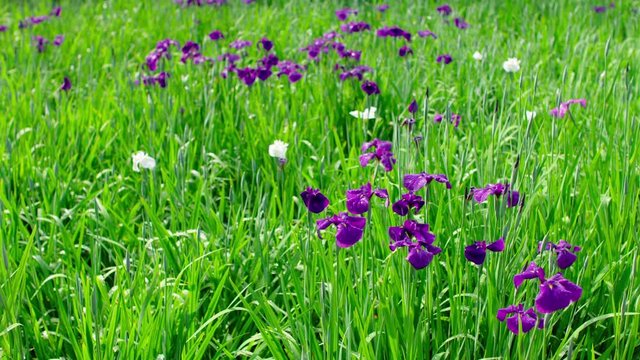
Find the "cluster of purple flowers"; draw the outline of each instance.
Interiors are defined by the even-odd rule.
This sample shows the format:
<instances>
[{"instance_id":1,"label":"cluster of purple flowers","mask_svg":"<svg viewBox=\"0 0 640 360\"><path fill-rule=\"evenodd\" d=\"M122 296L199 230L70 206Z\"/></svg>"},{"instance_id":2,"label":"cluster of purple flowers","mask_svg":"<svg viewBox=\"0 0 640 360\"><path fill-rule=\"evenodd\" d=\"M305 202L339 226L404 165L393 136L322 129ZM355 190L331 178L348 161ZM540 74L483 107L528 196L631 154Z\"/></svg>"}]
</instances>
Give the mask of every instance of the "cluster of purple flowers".
<instances>
[{"instance_id":1,"label":"cluster of purple flowers","mask_svg":"<svg viewBox=\"0 0 640 360\"><path fill-rule=\"evenodd\" d=\"M53 17L61 17L62 7L55 7L48 15L34 16L28 18L23 20L19 21L19 28L22 29L30 27L47 21Z\"/></svg>"},{"instance_id":2,"label":"cluster of purple flowers","mask_svg":"<svg viewBox=\"0 0 640 360\"><path fill-rule=\"evenodd\" d=\"M40 53L45 51L49 42L49 40L39 35L37 35L33 37L34 44ZM65 39L63 35L57 35L51 43L55 46L61 46Z\"/></svg>"},{"instance_id":3,"label":"cluster of purple flowers","mask_svg":"<svg viewBox=\"0 0 640 360\"><path fill-rule=\"evenodd\" d=\"M525 333L536 327L536 322L539 328L544 327L543 319L538 317L536 311L541 314L548 314L561 310L578 301L582 294L582 290L579 286L565 278L562 273L558 272L550 278L546 278L544 269L531 261L524 270L513 277L514 286L518 290L526 280L538 279L540 284L538 293L535 299L535 312L532 307L525 311L523 304L514 305L498 310L497 317L499 321L506 321L508 329L515 334ZM553 250L557 255L557 265L562 271L574 263L576 259L575 253L580 251L580 247L571 245L562 239L558 244L549 243L544 246L540 243L539 250Z\"/></svg>"},{"instance_id":4,"label":"cluster of purple flowers","mask_svg":"<svg viewBox=\"0 0 640 360\"><path fill-rule=\"evenodd\" d=\"M450 121L456 128L458 127L461 120L461 116L458 114L452 113L450 116ZM434 116L434 122L437 123L441 123L444 118L445 118L445 114L437 113Z\"/></svg>"},{"instance_id":5,"label":"cluster of purple flowers","mask_svg":"<svg viewBox=\"0 0 640 360\"><path fill-rule=\"evenodd\" d=\"M563 118L569 110L569 106L573 104L578 104L584 108L586 108L587 104L586 103L586 99L570 99L570 100L560 103L559 107L553 108L550 112L551 116L558 118Z\"/></svg>"}]
</instances>

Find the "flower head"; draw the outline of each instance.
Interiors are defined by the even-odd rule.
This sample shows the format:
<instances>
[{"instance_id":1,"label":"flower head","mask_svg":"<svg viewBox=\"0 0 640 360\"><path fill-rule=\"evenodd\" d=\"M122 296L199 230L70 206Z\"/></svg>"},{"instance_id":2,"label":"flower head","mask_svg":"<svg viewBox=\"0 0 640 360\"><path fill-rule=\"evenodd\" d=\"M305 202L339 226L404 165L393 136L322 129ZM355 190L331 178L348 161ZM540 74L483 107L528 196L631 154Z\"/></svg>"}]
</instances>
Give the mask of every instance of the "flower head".
<instances>
[{"instance_id":1,"label":"flower head","mask_svg":"<svg viewBox=\"0 0 640 360\"><path fill-rule=\"evenodd\" d=\"M378 86L375 82L367 80L366 80L361 84L361 88L368 96L373 95L380 94L380 90Z\"/></svg>"},{"instance_id":2,"label":"flower head","mask_svg":"<svg viewBox=\"0 0 640 360\"><path fill-rule=\"evenodd\" d=\"M362 239L363 231L366 224L366 218L349 216L345 211L336 215L324 219L320 219L316 221L318 232L318 236L321 237L320 231L325 229L332 225L336 226L337 230L336 235L336 243L338 247L347 248L352 246Z\"/></svg>"},{"instance_id":3,"label":"flower head","mask_svg":"<svg viewBox=\"0 0 640 360\"><path fill-rule=\"evenodd\" d=\"M385 27L378 29L376 35L379 37L402 37L406 40L410 42L411 40L411 33L404 30L396 26L389 27Z\"/></svg>"},{"instance_id":4,"label":"flower head","mask_svg":"<svg viewBox=\"0 0 640 360\"><path fill-rule=\"evenodd\" d=\"M417 174L408 174L404 176L403 181L403 185L411 192L416 192L423 188L424 186L429 185L433 181L445 184L447 189L451 189L452 186L448 179L446 175L442 174L429 174L424 172Z\"/></svg>"},{"instance_id":5,"label":"flower head","mask_svg":"<svg viewBox=\"0 0 640 360\"><path fill-rule=\"evenodd\" d=\"M286 153L288 148L288 144L280 140L275 140L274 143L269 146L268 150L269 156L276 158L282 161L287 159L286 158Z\"/></svg>"},{"instance_id":6,"label":"flower head","mask_svg":"<svg viewBox=\"0 0 640 360\"><path fill-rule=\"evenodd\" d=\"M409 47L406 44L399 49L398 53L400 57L404 57L408 55L413 55L413 50Z\"/></svg>"},{"instance_id":7,"label":"flower head","mask_svg":"<svg viewBox=\"0 0 640 360\"><path fill-rule=\"evenodd\" d=\"M336 17L341 21L345 21L349 16L358 14L358 11L354 9L348 8L344 8L336 11L335 12Z\"/></svg>"},{"instance_id":8,"label":"flower head","mask_svg":"<svg viewBox=\"0 0 640 360\"><path fill-rule=\"evenodd\" d=\"M516 289L520 287L525 280L533 279L537 278L541 281L544 281L545 277L545 273L543 268L539 267L535 262L531 262L523 271L515 275L513 278L514 285Z\"/></svg>"},{"instance_id":9,"label":"flower head","mask_svg":"<svg viewBox=\"0 0 640 360\"><path fill-rule=\"evenodd\" d=\"M313 213L319 213L325 210L328 206L330 202L328 198L320 192L320 190L308 187L300 194L303 201L308 210Z\"/></svg>"},{"instance_id":10,"label":"flower head","mask_svg":"<svg viewBox=\"0 0 640 360\"><path fill-rule=\"evenodd\" d=\"M413 220L406 220L402 227L390 227L388 231L390 238L390 248L392 252L401 247L408 247L408 252L407 261L417 270L424 268L429 265L435 255L441 252L441 249L433 245L435 239L435 235L429 231L429 225L419 223Z\"/></svg>"},{"instance_id":11,"label":"flower head","mask_svg":"<svg viewBox=\"0 0 640 360\"><path fill-rule=\"evenodd\" d=\"M528 121L530 121L534 119L537 115L536 111L525 111L525 116Z\"/></svg>"},{"instance_id":12,"label":"flower head","mask_svg":"<svg viewBox=\"0 0 640 360\"><path fill-rule=\"evenodd\" d=\"M354 33L366 31L371 29L371 27L368 23L362 22L349 22L351 23L342 24L340 27L341 31L342 31L349 34Z\"/></svg>"},{"instance_id":13,"label":"flower head","mask_svg":"<svg viewBox=\"0 0 640 360\"><path fill-rule=\"evenodd\" d=\"M451 14L452 12L452 8L447 4L445 4L436 8L437 12L444 16L447 16Z\"/></svg>"},{"instance_id":14,"label":"flower head","mask_svg":"<svg viewBox=\"0 0 640 360\"><path fill-rule=\"evenodd\" d=\"M372 190L371 183L368 183L357 189L351 189L347 190L346 195L347 200L346 204L348 211L354 214L362 214L370 210L370 200L374 195L382 199L386 199L385 206L388 206L389 200L387 189L380 189Z\"/></svg>"},{"instance_id":15,"label":"flower head","mask_svg":"<svg viewBox=\"0 0 640 360\"><path fill-rule=\"evenodd\" d=\"M484 57L483 54L478 51L477 51L472 55L473 59L474 59L478 61L482 61Z\"/></svg>"},{"instance_id":16,"label":"flower head","mask_svg":"<svg viewBox=\"0 0 640 360\"><path fill-rule=\"evenodd\" d=\"M454 24L458 29L462 29L463 30L468 28L469 26L469 25L464 19L460 18L455 18L454 20Z\"/></svg>"},{"instance_id":17,"label":"flower head","mask_svg":"<svg viewBox=\"0 0 640 360\"><path fill-rule=\"evenodd\" d=\"M410 104L408 108L408 112L412 114L414 114L416 113L418 109L418 105L416 100L414 98L413 100Z\"/></svg>"},{"instance_id":18,"label":"flower head","mask_svg":"<svg viewBox=\"0 0 640 360\"><path fill-rule=\"evenodd\" d=\"M267 52L269 52L273 47L273 42L267 38L265 37L263 37L258 43L257 45L260 49L260 47L266 51Z\"/></svg>"},{"instance_id":19,"label":"flower head","mask_svg":"<svg viewBox=\"0 0 640 360\"><path fill-rule=\"evenodd\" d=\"M132 155L133 167L134 172L140 172L140 169L144 169L153 170L156 165L156 160L150 156L146 152L138 151Z\"/></svg>"},{"instance_id":20,"label":"flower head","mask_svg":"<svg viewBox=\"0 0 640 360\"><path fill-rule=\"evenodd\" d=\"M497 316L498 320L502 322L506 320L507 328L516 335L520 333L520 327L523 333L526 333L533 329L537 323L538 328L544 328L544 318L539 318L532 307L525 311L522 303L518 305L511 305L506 308L498 309Z\"/></svg>"},{"instance_id":21,"label":"flower head","mask_svg":"<svg viewBox=\"0 0 640 360\"><path fill-rule=\"evenodd\" d=\"M422 31L418 31L419 38L420 37L424 38L427 37L432 37L433 39L437 39L438 37L436 34L429 30L420 30Z\"/></svg>"},{"instance_id":22,"label":"flower head","mask_svg":"<svg viewBox=\"0 0 640 360\"><path fill-rule=\"evenodd\" d=\"M576 253L581 251L581 247L577 246L573 246L565 240L560 240L557 245L550 242L546 244L546 250L553 250L557 255L557 264L560 269L565 269L571 266L575 262L577 258ZM542 244L540 244L539 249L541 250Z\"/></svg>"},{"instance_id":23,"label":"flower head","mask_svg":"<svg viewBox=\"0 0 640 360\"><path fill-rule=\"evenodd\" d=\"M510 58L503 63L503 68L506 72L511 73L516 72L520 70L520 62L521 61L516 58Z\"/></svg>"},{"instance_id":24,"label":"flower head","mask_svg":"<svg viewBox=\"0 0 640 360\"><path fill-rule=\"evenodd\" d=\"M63 82L63 83L60 88L60 90L65 91L69 91L72 87L72 85L70 80L68 77L64 77Z\"/></svg>"},{"instance_id":25,"label":"flower head","mask_svg":"<svg viewBox=\"0 0 640 360\"><path fill-rule=\"evenodd\" d=\"M223 33L219 30L214 30L208 35L211 40L213 41L217 41L223 39L224 39L224 37Z\"/></svg>"},{"instance_id":26,"label":"flower head","mask_svg":"<svg viewBox=\"0 0 640 360\"><path fill-rule=\"evenodd\" d=\"M418 213L425 204L425 202L421 196L417 195L412 192L408 192L410 193L403 194L400 200L396 201L392 206L392 210L397 214L401 216L406 216L413 207L415 213Z\"/></svg>"},{"instance_id":27,"label":"flower head","mask_svg":"<svg viewBox=\"0 0 640 360\"><path fill-rule=\"evenodd\" d=\"M363 110L365 111L361 111L356 110L349 112L350 115L356 118L363 119L363 120L374 119L376 118L376 114L377 108L375 107L370 107Z\"/></svg>"},{"instance_id":28,"label":"flower head","mask_svg":"<svg viewBox=\"0 0 640 360\"><path fill-rule=\"evenodd\" d=\"M379 162L387 172L392 171L396 160L392 151L391 150L392 146L391 142L379 140L377 138L369 142L364 143L361 149L363 153L359 158L360 163L362 167L366 167L367 164L373 160ZM371 149L375 150L372 152L367 152Z\"/></svg>"},{"instance_id":29,"label":"flower head","mask_svg":"<svg viewBox=\"0 0 640 360\"><path fill-rule=\"evenodd\" d=\"M229 47L233 48L237 50L239 50L248 47L252 45L252 42L247 40L237 39L230 43Z\"/></svg>"},{"instance_id":30,"label":"flower head","mask_svg":"<svg viewBox=\"0 0 640 360\"><path fill-rule=\"evenodd\" d=\"M158 85L162 88L165 88L167 85L167 80L170 76L167 72L162 72L156 75L146 76L142 76L142 84L146 86L153 86ZM136 84L140 84L140 81L136 81Z\"/></svg>"},{"instance_id":31,"label":"flower head","mask_svg":"<svg viewBox=\"0 0 640 360\"><path fill-rule=\"evenodd\" d=\"M486 256L486 251L488 250L494 252L503 252L505 245L504 240L505 239L501 238L496 241L488 245L485 241L480 241L473 244L465 247L464 254L468 261L472 262L477 265L481 265L484 263Z\"/></svg>"},{"instance_id":32,"label":"flower head","mask_svg":"<svg viewBox=\"0 0 640 360\"><path fill-rule=\"evenodd\" d=\"M561 103L558 108L553 108L550 112L551 116L558 118L563 118L569 110L570 105L575 104L579 104L581 107L586 108L587 104L586 103L586 99L571 99L569 100Z\"/></svg>"},{"instance_id":33,"label":"flower head","mask_svg":"<svg viewBox=\"0 0 640 360\"><path fill-rule=\"evenodd\" d=\"M437 61L438 63L442 63L446 65L452 62L452 56L449 54L442 54L437 57Z\"/></svg>"},{"instance_id":34,"label":"flower head","mask_svg":"<svg viewBox=\"0 0 640 360\"><path fill-rule=\"evenodd\" d=\"M387 4L382 4L380 5L379 5L375 8L380 12L385 12L389 7L389 5Z\"/></svg>"},{"instance_id":35,"label":"flower head","mask_svg":"<svg viewBox=\"0 0 640 360\"><path fill-rule=\"evenodd\" d=\"M53 45L56 46L61 46L64 41L65 37L62 35L58 35L54 38Z\"/></svg>"},{"instance_id":36,"label":"flower head","mask_svg":"<svg viewBox=\"0 0 640 360\"><path fill-rule=\"evenodd\" d=\"M582 294L582 290L579 286L564 278L561 273L557 274L541 283L540 287L540 291L535 300L536 308L539 313L551 313L566 308L572 303L578 301Z\"/></svg>"},{"instance_id":37,"label":"flower head","mask_svg":"<svg viewBox=\"0 0 640 360\"><path fill-rule=\"evenodd\" d=\"M507 207L513 207L521 204L520 199L519 192L511 189L510 184L495 183L497 184L489 184L482 188L472 188L469 195L472 198L478 203L482 203L486 201L490 195L494 195L497 197L507 194Z\"/></svg>"}]
</instances>

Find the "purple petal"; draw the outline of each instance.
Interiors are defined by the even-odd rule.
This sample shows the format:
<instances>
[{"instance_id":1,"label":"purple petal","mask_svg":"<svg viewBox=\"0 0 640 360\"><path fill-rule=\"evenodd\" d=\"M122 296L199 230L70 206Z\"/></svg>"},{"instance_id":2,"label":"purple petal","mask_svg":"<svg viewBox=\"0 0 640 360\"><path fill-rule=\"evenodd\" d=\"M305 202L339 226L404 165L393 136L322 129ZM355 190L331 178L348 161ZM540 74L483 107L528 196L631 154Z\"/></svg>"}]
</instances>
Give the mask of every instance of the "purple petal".
<instances>
[{"instance_id":1,"label":"purple petal","mask_svg":"<svg viewBox=\"0 0 640 360\"><path fill-rule=\"evenodd\" d=\"M486 250L485 246L480 246L476 243L465 247L464 255L467 259L477 265L481 265L484 263L486 255Z\"/></svg>"},{"instance_id":2,"label":"purple petal","mask_svg":"<svg viewBox=\"0 0 640 360\"><path fill-rule=\"evenodd\" d=\"M408 251L407 261L417 270L427 267L433 259L433 254L430 253L418 247L413 247Z\"/></svg>"},{"instance_id":3,"label":"purple petal","mask_svg":"<svg viewBox=\"0 0 640 360\"><path fill-rule=\"evenodd\" d=\"M492 243L487 246L487 249L494 252L501 252L503 251L505 247L505 243L503 238L501 238L496 241Z\"/></svg>"}]
</instances>

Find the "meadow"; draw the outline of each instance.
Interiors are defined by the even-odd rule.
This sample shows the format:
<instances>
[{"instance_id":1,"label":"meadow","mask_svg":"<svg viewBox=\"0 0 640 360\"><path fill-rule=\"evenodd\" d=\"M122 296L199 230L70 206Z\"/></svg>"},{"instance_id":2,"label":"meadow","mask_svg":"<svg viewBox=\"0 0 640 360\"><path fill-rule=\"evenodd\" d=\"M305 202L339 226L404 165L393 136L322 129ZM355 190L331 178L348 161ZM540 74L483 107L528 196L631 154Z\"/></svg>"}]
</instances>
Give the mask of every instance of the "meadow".
<instances>
[{"instance_id":1,"label":"meadow","mask_svg":"<svg viewBox=\"0 0 640 360\"><path fill-rule=\"evenodd\" d=\"M387 2L271 0L44 1L28 0L0 2L0 359L640 359L640 233L640 83L640 2L595 3L579 0L531 1L391 1Z\"/></svg>"}]
</instances>

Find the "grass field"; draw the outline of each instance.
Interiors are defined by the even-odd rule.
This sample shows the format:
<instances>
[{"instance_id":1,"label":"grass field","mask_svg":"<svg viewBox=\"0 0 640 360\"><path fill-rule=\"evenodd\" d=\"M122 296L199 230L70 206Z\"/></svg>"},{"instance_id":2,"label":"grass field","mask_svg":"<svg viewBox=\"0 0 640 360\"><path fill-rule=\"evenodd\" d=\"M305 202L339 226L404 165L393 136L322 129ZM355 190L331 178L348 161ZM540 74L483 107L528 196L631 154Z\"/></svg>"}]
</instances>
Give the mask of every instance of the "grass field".
<instances>
[{"instance_id":1,"label":"grass field","mask_svg":"<svg viewBox=\"0 0 640 360\"><path fill-rule=\"evenodd\" d=\"M452 1L449 15L441 3L397 0L382 12L377 3L336 1L231 0L221 5L180 5L170 0L4 1L0 7L0 112L0 358L79 359L482 359L640 359L640 286L638 249L640 220L640 25L639 2L594 3L582 1ZM353 242L360 230L340 220L318 233L324 218L347 211L346 191L369 183L388 192L389 203L375 196L353 223L366 222L361 239L349 247L336 246L336 227ZM402 185L406 174L445 174L452 188L435 181L413 193L427 203L407 216L396 215L393 204L409 191ZM427 224L436 241L408 242L391 252L389 227L400 227L406 219ZM395 164L388 170L375 159L361 167L362 145L376 138L391 142ZM321 190L331 204L319 214L309 212L300 194L308 187ZM489 251L482 266L468 261L476 241L491 243L503 237L504 251ZM553 311L541 311L545 297L558 305L567 280L583 292ZM545 277L526 281L516 290L513 278L532 262L545 269ZM500 322L497 310L520 304L531 312L514 312ZM349 113L376 107L375 118L363 120ZM367 95L361 86L374 80L381 93ZM420 270L407 254L433 261ZM270 147L278 139L289 145L285 155ZM483 200L480 188L497 183L509 184L503 191L488 187ZM565 239L572 247L539 248ZM558 284L548 279L559 271L566 280ZM575 262L567 268L562 261L575 253ZM237 39L253 42L244 49ZM370 195L357 199L364 207ZM514 189L520 198L511 203Z\"/></svg>"}]
</instances>

